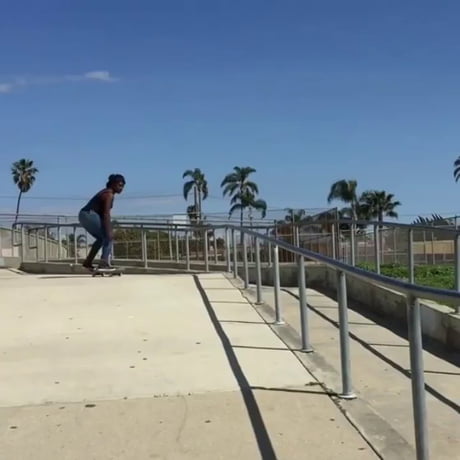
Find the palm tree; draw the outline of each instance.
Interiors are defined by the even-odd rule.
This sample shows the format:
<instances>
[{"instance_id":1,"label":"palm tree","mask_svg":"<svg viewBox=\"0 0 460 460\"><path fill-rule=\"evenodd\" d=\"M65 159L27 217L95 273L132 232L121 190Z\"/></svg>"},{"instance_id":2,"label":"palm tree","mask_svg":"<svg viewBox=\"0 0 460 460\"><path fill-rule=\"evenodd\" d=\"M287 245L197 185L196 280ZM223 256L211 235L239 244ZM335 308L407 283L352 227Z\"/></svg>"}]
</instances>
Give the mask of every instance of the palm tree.
<instances>
[{"instance_id":1,"label":"palm tree","mask_svg":"<svg viewBox=\"0 0 460 460\"><path fill-rule=\"evenodd\" d=\"M18 186L19 190L19 194L17 202L15 221L16 224L19 215L20 205L22 194L28 192L34 184L38 170L34 165L32 160L25 159L21 159L13 163L11 167L11 171L13 178L14 183Z\"/></svg>"},{"instance_id":2,"label":"palm tree","mask_svg":"<svg viewBox=\"0 0 460 460\"><path fill-rule=\"evenodd\" d=\"M332 184L327 200L329 204L331 202L334 200L338 200L350 205L351 217L352 219L357 220L358 216L358 212L359 202L357 191L357 185L358 185L356 180L341 180Z\"/></svg>"},{"instance_id":3,"label":"palm tree","mask_svg":"<svg viewBox=\"0 0 460 460\"><path fill-rule=\"evenodd\" d=\"M394 194L388 194L384 191L370 190L364 192L361 196L359 205L363 213L369 220L377 218L380 223L382 222L385 216L393 218L397 218L399 216L395 210L402 203L394 199Z\"/></svg>"},{"instance_id":4,"label":"palm tree","mask_svg":"<svg viewBox=\"0 0 460 460\"><path fill-rule=\"evenodd\" d=\"M454 176L456 183L460 178L460 156L455 160L454 165Z\"/></svg>"},{"instance_id":5,"label":"palm tree","mask_svg":"<svg viewBox=\"0 0 460 460\"><path fill-rule=\"evenodd\" d=\"M288 208L289 209L286 209L287 213L284 219L286 223L298 223L302 222L306 220L306 213L304 209L301 209L296 211L292 208Z\"/></svg>"},{"instance_id":6,"label":"palm tree","mask_svg":"<svg viewBox=\"0 0 460 460\"><path fill-rule=\"evenodd\" d=\"M186 170L183 174L183 178L190 177L190 180L185 183L183 187L183 194L186 201L190 192L193 188L194 198L194 202L195 210L198 222L201 222L202 218L202 200L205 200L208 196L208 186L207 181L203 172L198 168L193 169L195 170Z\"/></svg>"},{"instance_id":7,"label":"palm tree","mask_svg":"<svg viewBox=\"0 0 460 460\"><path fill-rule=\"evenodd\" d=\"M256 202L255 198L259 192L257 184L249 180L249 176L257 170L251 167L241 167L235 166L233 172L225 176L221 184L223 191L223 196L228 195L232 197L230 203L232 206L230 210L230 216L235 210L240 209L240 223L242 227L243 225L244 208L248 207L247 203L252 201L252 203Z\"/></svg>"},{"instance_id":8,"label":"palm tree","mask_svg":"<svg viewBox=\"0 0 460 460\"><path fill-rule=\"evenodd\" d=\"M254 194L253 194L248 190L246 190L240 199L240 202L233 204L229 212L230 217L235 211L239 210L243 214L245 209L248 209L249 219L252 223L252 210L254 209L261 212L261 217L265 218L266 215L267 205L265 201L261 199L256 199Z\"/></svg>"}]
</instances>

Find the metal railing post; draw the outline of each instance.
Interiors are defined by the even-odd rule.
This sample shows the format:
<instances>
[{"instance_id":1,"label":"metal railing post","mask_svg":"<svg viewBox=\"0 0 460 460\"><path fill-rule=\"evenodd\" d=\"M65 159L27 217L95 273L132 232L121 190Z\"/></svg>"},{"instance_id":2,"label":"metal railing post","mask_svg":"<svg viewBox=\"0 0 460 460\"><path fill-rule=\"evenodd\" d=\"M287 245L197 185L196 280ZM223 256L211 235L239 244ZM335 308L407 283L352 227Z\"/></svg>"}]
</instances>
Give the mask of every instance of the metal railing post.
<instances>
[{"instance_id":1,"label":"metal railing post","mask_svg":"<svg viewBox=\"0 0 460 460\"><path fill-rule=\"evenodd\" d=\"M62 258L62 229L59 223L58 224L57 232L58 244L58 260L61 260Z\"/></svg>"},{"instance_id":2,"label":"metal railing post","mask_svg":"<svg viewBox=\"0 0 460 460\"><path fill-rule=\"evenodd\" d=\"M175 247L176 257L176 261L178 264L180 260L179 249L179 238L178 231L178 227L176 224L175 229Z\"/></svg>"},{"instance_id":3,"label":"metal railing post","mask_svg":"<svg viewBox=\"0 0 460 460\"><path fill-rule=\"evenodd\" d=\"M357 265L356 264L356 237L355 233L356 229L356 226L353 222L351 225L351 237L350 241L351 249L350 247L351 259L350 264L353 266Z\"/></svg>"},{"instance_id":4,"label":"metal railing post","mask_svg":"<svg viewBox=\"0 0 460 460\"><path fill-rule=\"evenodd\" d=\"M273 245L273 262L274 294L275 306L276 320L276 324L284 324L282 317L280 295L280 278L279 255L279 250L278 245Z\"/></svg>"},{"instance_id":5,"label":"metal railing post","mask_svg":"<svg viewBox=\"0 0 460 460\"><path fill-rule=\"evenodd\" d=\"M26 249L25 245L26 243L26 239L25 230L23 224L21 224L21 262L25 262L26 254Z\"/></svg>"},{"instance_id":6,"label":"metal railing post","mask_svg":"<svg viewBox=\"0 0 460 460\"><path fill-rule=\"evenodd\" d=\"M304 256L298 255L298 278L299 298L299 302L301 325L302 347L302 351L309 352L313 351L310 345L309 335L308 314L308 307L306 297L306 290L305 267L305 260Z\"/></svg>"},{"instance_id":7,"label":"metal railing post","mask_svg":"<svg viewBox=\"0 0 460 460\"><path fill-rule=\"evenodd\" d=\"M342 384L342 392L339 396L344 399L353 399L356 397L352 390L351 368L351 364L349 344L348 306L347 301L347 295L346 276L343 271L338 271L337 274L338 301L339 319L340 345L341 364Z\"/></svg>"},{"instance_id":8,"label":"metal railing post","mask_svg":"<svg viewBox=\"0 0 460 460\"><path fill-rule=\"evenodd\" d=\"M238 278L238 262L237 243L237 237L236 232L233 228L232 230L232 234L233 252L233 270L234 278Z\"/></svg>"},{"instance_id":9,"label":"metal railing post","mask_svg":"<svg viewBox=\"0 0 460 460\"><path fill-rule=\"evenodd\" d=\"M148 251L147 238L147 234L144 228L142 226L141 231L141 238L142 252L142 256L144 264L144 268L148 268Z\"/></svg>"},{"instance_id":10,"label":"metal railing post","mask_svg":"<svg viewBox=\"0 0 460 460\"><path fill-rule=\"evenodd\" d=\"M247 239L245 234L243 232L243 262L244 282L244 288L247 289L249 288L249 275L247 247Z\"/></svg>"},{"instance_id":11,"label":"metal railing post","mask_svg":"<svg viewBox=\"0 0 460 460\"><path fill-rule=\"evenodd\" d=\"M376 274L380 274L381 270L380 255L380 231L379 226L375 225L374 226L374 250L375 264Z\"/></svg>"},{"instance_id":12,"label":"metal railing post","mask_svg":"<svg viewBox=\"0 0 460 460\"><path fill-rule=\"evenodd\" d=\"M333 259L337 259L336 241L335 226L336 225L332 225L331 229L332 247L332 257Z\"/></svg>"},{"instance_id":13,"label":"metal railing post","mask_svg":"<svg viewBox=\"0 0 460 460\"><path fill-rule=\"evenodd\" d=\"M258 238L256 238L255 243L255 248L256 270L256 287L257 297L256 304L262 304L262 281L261 270L260 247L260 242Z\"/></svg>"},{"instance_id":14,"label":"metal railing post","mask_svg":"<svg viewBox=\"0 0 460 460\"><path fill-rule=\"evenodd\" d=\"M268 261L268 265L271 266L272 264L272 249L270 241L269 243L268 241L266 245L267 249ZM267 237L269 237L269 229L267 229ZM276 226L275 229L276 231Z\"/></svg>"},{"instance_id":15,"label":"metal railing post","mask_svg":"<svg viewBox=\"0 0 460 460\"><path fill-rule=\"evenodd\" d=\"M429 460L429 448L427 418L426 407L423 356L422 334L420 304L418 300L411 296L407 296L408 312L408 324L410 352L410 363L413 407L416 453L417 460Z\"/></svg>"},{"instance_id":16,"label":"metal railing post","mask_svg":"<svg viewBox=\"0 0 460 460\"><path fill-rule=\"evenodd\" d=\"M215 228L213 231L213 235L214 253L214 261L215 265L217 265L219 261L218 260L218 247L216 235Z\"/></svg>"},{"instance_id":17,"label":"metal railing post","mask_svg":"<svg viewBox=\"0 0 460 460\"><path fill-rule=\"evenodd\" d=\"M44 231L44 260L46 264L48 261L48 228L45 224Z\"/></svg>"},{"instance_id":18,"label":"metal railing post","mask_svg":"<svg viewBox=\"0 0 460 460\"><path fill-rule=\"evenodd\" d=\"M413 229L409 229L408 234L408 268L409 282L414 284L415 280L414 265L413 243Z\"/></svg>"},{"instance_id":19,"label":"metal railing post","mask_svg":"<svg viewBox=\"0 0 460 460\"><path fill-rule=\"evenodd\" d=\"M168 232L168 237L169 255L171 257L169 257L172 262L173 258L173 254L172 239L172 226L168 226L167 228Z\"/></svg>"},{"instance_id":20,"label":"metal railing post","mask_svg":"<svg viewBox=\"0 0 460 460\"><path fill-rule=\"evenodd\" d=\"M208 233L207 229L204 229L203 234L204 254L205 272L209 272L209 263L208 244Z\"/></svg>"},{"instance_id":21,"label":"metal railing post","mask_svg":"<svg viewBox=\"0 0 460 460\"><path fill-rule=\"evenodd\" d=\"M78 262L77 243L76 226L73 226L73 238L74 256L74 261L76 265Z\"/></svg>"},{"instance_id":22,"label":"metal railing post","mask_svg":"<svg viewBox=\"0 0 460 460\"><path fill-rule=\"evenodd\" d=\"M39 248L39 238L38 231L39 231L38 227L36 228L35 229L35 252L36 262L38 262L40 257Z\"/></svg>"},{"instance_id":23,"label":"metal railing post","mask_svg":"<svg viewBox=\"0 0 460 460\"><path fill-rule=\"evenodd\" d=\"M185 233L185 237L186 255L186 270L189 271L190 271L190 250L189 237L189 233L187 230Z\"/></svg>"},{"instance_id":24,"label":"metal railing post","mask_svg":"<svg viewBox=\"0 0 460 460\"><path fill-rule=\"evenodd\" d=\"M231 253L229 237L229 229L227 228L225 228L225 238L226 258L226 271L230 273L231 271Z\"/></svg>"}]
</instances>

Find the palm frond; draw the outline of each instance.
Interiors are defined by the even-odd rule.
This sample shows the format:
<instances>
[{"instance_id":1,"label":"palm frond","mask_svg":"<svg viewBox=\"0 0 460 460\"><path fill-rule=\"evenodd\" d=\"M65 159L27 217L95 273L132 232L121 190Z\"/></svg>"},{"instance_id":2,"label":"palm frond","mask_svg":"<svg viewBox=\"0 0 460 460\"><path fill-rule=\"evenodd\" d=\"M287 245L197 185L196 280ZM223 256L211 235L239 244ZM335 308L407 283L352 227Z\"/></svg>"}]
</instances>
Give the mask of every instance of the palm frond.
<instances>
[{"instance_id":1,"label":"palm frond","mask_svg":"<svg viewBox=\"0 0 460 460\"><path fill-rule=\"evenodd\" d=\"M236 203L230 208L229 213L230 218L234 212L238 210L244 209L244 206L240 203Z\"/></svg>"},{"instance_id":2,"label":"palm frond","mask_svg":"<svg viewBox=\"0 0 460 460\"><path fill-rule=\"evenodd\" d=\"M261 199L258 199L253 202L251 206L255 209L261 212L261 217L264 218L266 217L267 205L266 201Z\"/></svg>"},{"instance_id":3,"label":"palm frond","mask_svg":"<svg viewBox=\"0 0 460 460\"><path fill-rule=\"evenodd\" d=\"M182 178L189 177L193 177L194 171L189 169L190 170L186 170L183 174Z\"/></svg>"},{"instance_id":4,"label":"palm frond","mask_svg":"<svg viewBox=\"0 0 460 460\"><path fill-rule=\"evenodd\" d=\"M208 196L209 195L208 184L206 180L202 183L201 190L203 194L203 200L205 200Z\"/></svg>"},{"instance_id":5,"label":"palm frond","mask_svg":"<svg viewBox=\"0 0 460 460\"><path fill-rule=\"evenodd\" d=\"M258 194L259 192L258 185L255 183L251 181L246 181L243 185L244 189L249 190L254 194Z\"/></svg>"},{"instance_id":6,"label":"palm frond","mask_svg":"<svg viewBox=\"0 0 460 460\"><path fill-rule=\"evenodd\" d=\"M183 187L183 191L184 199L187 200L190 192L194 186L195 185L195 181L193 180L189 180L191 181L186 182Z\"/></svg>"},{"instance_id":7,"label":"palm frond","mask_svg":"<svg viewBox=\"0 0 460 460\"><path fill-rule=\"evenodd\" d=\"M357 201L356 193L357 191L357 180L341 180L332 184L329 194L327 198L328 203L334 200L339 200L348 203L352 203L353 201Z\"/></svg>"},{"instance_id":8,"label":"palm frond","mask_svg":"<svg viewBox=\"0 0 460 460\"><path fill-rule=\"evenodd\" d=\"M220 185L222 187L228 184L233 183L237 183L238 181L238 177L235 173L231 173L226 175Z\"/></svg>"},{"instance_id":9,"label":"palm frond","mask_svg":"<svg viewBox=\"0 0 460 460\"><path fill-rule=\"evenodd\" d=\"M239 187L238 183L234 182L228 182L223 191L223 196L229 195L233 195L234 193Z\"/></svg>"}]
</instances>

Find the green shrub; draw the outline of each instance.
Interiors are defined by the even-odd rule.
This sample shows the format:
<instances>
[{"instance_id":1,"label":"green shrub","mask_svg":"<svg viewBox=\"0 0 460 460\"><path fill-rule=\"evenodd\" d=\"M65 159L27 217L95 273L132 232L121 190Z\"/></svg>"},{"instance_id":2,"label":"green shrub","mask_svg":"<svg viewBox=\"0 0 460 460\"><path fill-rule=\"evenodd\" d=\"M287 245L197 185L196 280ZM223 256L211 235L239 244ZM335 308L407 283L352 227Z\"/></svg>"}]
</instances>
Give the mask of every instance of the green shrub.
<instances>
[{"instance_id":1,"label":"green shrub","mask_svg":"<svg viewBox=\"0 0 460 460\"><path fill-rule=\"evenodd\" d=\"M453 265L420 265L415 267L415 280L416 284L440 288L451 289L455 289L455 269ZM381 274L387 276L408 281L409 276L408 269L407 266L396 264L387 264L385 265L381 265ZM360 268L371 271L375 271L375 264L367 263L356 264Z\"/></svg>"}]
</instances>

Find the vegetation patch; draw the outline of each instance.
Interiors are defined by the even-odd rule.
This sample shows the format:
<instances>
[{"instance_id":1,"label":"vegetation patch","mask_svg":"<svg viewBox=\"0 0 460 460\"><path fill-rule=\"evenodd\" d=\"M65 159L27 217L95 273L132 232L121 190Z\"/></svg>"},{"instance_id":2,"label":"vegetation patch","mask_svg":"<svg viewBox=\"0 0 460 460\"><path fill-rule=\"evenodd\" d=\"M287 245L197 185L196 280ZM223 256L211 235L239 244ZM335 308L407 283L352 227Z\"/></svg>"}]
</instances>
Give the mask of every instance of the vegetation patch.
<instances>
[{"instance_id":1,"label":"vegetation patch","mask_svg":"<svg viewBox=\"0 0 460 460\"><path fill-rule=\"evenodd\" d=\"M415 267L415 283L419 285L448 289L455 289L455 267L452 265L420 265ZM409 275L408 267L400 264L388 264L384 265L381 265L381 274L390 277L408 281ZM376 271L374 264L366 263L356 264L360 268L371 271Z\"/></svg>"}]
</instances>

